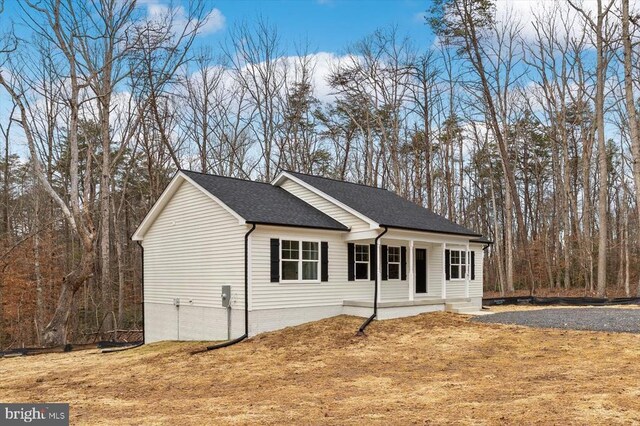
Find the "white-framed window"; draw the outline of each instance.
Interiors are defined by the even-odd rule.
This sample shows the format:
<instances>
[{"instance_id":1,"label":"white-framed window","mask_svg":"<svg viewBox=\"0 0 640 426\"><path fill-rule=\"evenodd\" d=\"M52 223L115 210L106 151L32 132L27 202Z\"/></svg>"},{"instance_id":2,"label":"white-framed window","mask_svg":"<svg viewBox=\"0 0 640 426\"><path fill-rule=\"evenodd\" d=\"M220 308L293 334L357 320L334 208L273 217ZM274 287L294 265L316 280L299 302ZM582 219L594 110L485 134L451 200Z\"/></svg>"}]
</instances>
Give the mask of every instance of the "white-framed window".
<instances>
[{"instance_id":1,"label":"white-framed window","mask_svg":"<svg viewBox=\"0 0 640 426\"><path fill-rule=\"evenodd\" d=\"M319 242L314 242L302 241L302 260L301 264L302 272L302 280L319 280Z\"/></svg>"},{"instance_id":2,"label":"white-framed window","mask_svg":"<svg viewBox=\"0 0 640 426\"><path fill-rule=\"evenodd\" d=\"M450 280L460 280L465 279L466 275L466 251L462 250L450 250Z\"/></svg>"},{"instance_id":3,"label":"white-framed window","mask_svg":"<svg viewBox=\"0 0 640 426\"><path fill-rule=\"evenodd\" d=\"M319 242L311 241L281 240L281 261L282 281L319 281L319 263L320 259L319 252Z\"/></svg>"},{"instance_id":4,"label":"white-framed window","mask_svg":"<svg viewBox=\"0 0 640 426\"><path fill-rule=\"evenodd\" d=\"M400 279L401 247L388 246L387 251L387 275L389 280L394 279Z\"/></svg>"},{"instance_id":5,"label":"white-framed window","mask_svg":"<svg viewBox=\"0 0 640 426\"><path fill-rule=\"evenodd\" d=\"M369 275L370 265L369 267L370 258L369 245L355 245L355 280L369 280Z\"/></svg>"}]
</instances>

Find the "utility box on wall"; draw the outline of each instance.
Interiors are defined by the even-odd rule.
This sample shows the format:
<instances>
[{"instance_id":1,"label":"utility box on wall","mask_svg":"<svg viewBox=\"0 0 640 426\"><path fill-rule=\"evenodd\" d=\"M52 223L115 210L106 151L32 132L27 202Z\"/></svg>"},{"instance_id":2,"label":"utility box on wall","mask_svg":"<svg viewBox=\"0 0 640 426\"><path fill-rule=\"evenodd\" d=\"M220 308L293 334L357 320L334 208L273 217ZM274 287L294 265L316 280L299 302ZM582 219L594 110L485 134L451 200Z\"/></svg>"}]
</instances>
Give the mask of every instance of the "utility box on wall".
<instances>
[{"instance_id":1,"label":"utility box on wall","mask_svg":"<svg viewBox=\"0 0 640 426\"><path fill-rule=\"evenodd\" d=\"M220 288L222 289L221 293L221 297L222 307L226 308L230 307L231 291L231 286L229 285L224 285Z\"/></svg>"}]
</instances>

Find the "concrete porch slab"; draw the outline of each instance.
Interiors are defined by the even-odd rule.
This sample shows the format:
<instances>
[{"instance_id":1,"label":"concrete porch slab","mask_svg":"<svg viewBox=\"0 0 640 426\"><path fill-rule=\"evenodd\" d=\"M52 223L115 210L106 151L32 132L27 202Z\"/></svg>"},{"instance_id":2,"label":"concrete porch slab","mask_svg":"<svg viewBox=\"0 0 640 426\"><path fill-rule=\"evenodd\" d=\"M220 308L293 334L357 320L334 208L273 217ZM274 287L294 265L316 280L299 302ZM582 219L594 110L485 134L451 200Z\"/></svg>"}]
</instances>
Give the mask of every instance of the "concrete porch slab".
<instances>
[{"instance_id":1,"label":"concrete porch slab","mask_svg":"<svg viewBox=\"0 0 640 426\"><path fill-rule=\"evenodd\" d=\"M385 308L408 307L418 306L439 305L444 305L445 303L456 302L469 302L472 300L468 298L452 299L428 298L424 298L422 299L416 299L412 301L408 300L386 301L378 302L378 308ZM349 300L343 301L343 306L373 308L373 301Z\"/></svg>"}]
</instances>

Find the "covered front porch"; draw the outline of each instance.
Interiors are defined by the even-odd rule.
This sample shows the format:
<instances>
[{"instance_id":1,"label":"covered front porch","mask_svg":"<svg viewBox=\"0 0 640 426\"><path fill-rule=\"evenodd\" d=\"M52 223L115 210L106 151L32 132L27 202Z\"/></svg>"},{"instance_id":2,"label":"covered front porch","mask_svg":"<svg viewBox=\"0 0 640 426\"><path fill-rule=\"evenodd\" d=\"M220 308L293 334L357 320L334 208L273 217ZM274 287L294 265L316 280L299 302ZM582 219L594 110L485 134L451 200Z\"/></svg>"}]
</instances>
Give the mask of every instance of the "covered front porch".
<instances>
[{"instance_id":1,"label":"covered front porch","mask_svg":"<svg viewBox=\"0 0 640 426\"><path fill-rule=\"evenodd\" d=\"M375 245L375 238L382 232L377 229L368 231L354 232L345 235L345 240L355 245L356 254L355 263L363 262L365 247L369 250L370 274L369 279L378 287L376 292L372 286L370 298L343 301L343 308L346 314L365 316L371 315L375 293L378 304L378 318L383 319L414 315L425 312L446 310L448 304L469 307L473 305L477 311L481 306L481 298L477 298L470 289L472 281L470 275L471 265L470 246L471 242L469 237L396 229L388 229ZM446 264L445 255L447 251L453 254L449 258L453 261Z\"/></svg>"},{"instance_id":2,"label":"covered front porch","mask_svg":"<svg viewBox=\"0 0 640 426\"><path fill-rule=\"evenodd\" d=\"M390 319L411 316L429 312L445 311L446 310L456 312L475 312L482 308L469 298L451 299L446 300L438 298L422 298L411 301L407 300L401 301L396 301L378 302L377 319ZM372 301L351 301L345 300L343 303L343 314L364 317L370 317L374 305Z\"/></svg>"}]
</instances>

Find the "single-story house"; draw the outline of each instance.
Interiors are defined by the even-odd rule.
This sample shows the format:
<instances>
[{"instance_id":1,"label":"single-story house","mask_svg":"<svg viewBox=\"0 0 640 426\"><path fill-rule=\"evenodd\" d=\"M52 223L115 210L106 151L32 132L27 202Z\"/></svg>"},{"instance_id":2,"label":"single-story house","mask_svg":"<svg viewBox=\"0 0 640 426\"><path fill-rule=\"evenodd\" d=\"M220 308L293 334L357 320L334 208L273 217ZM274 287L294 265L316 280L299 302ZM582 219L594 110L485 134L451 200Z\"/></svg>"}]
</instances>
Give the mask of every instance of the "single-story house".
<instances>
[{"instance_id":1,"label":"single-story house","mask_svg":"<svg viewBox=\"0 0 640 426\"><path fill-rule=\"evenodd\" d=\"M480 235L399 196L389 190L284 170L270 184L180 170L175 176L132 236L143 248L143 285L145 342L164 340L223 340L244 334L251 335L342 314L370 317L375 309L377 320L415 315L423 312L449 310L480 310L483 291L483 250L489 241Z\"/></svg>"}]
</instances>

